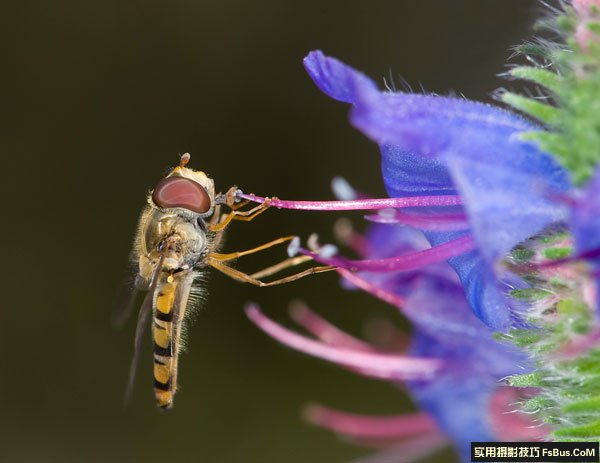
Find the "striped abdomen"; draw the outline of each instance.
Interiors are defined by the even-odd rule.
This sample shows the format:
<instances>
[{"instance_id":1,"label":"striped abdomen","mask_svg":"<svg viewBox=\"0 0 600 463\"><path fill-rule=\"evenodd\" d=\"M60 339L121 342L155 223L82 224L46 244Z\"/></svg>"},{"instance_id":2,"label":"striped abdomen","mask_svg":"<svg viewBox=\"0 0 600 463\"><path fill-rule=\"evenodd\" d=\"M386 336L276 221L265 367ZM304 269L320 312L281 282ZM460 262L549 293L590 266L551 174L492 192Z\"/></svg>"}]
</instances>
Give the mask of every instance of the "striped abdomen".
<instances>
[{"instance_id":1,"label":"striped abdomen","mask_svg":"<svg viewBox=\"0 0 600 463\"><path fill-rule=\"evenodd\" d=\"M153 339L154 383L154 388L157 406L165 409L172 408L173 400L177 387L177 377L178 357L180 346L180 332L193 279L192 271L183 271L172 275L166 274L162 275L157 287L153 305L153 324L152 335Z\"/></svg>"}]
</instances>

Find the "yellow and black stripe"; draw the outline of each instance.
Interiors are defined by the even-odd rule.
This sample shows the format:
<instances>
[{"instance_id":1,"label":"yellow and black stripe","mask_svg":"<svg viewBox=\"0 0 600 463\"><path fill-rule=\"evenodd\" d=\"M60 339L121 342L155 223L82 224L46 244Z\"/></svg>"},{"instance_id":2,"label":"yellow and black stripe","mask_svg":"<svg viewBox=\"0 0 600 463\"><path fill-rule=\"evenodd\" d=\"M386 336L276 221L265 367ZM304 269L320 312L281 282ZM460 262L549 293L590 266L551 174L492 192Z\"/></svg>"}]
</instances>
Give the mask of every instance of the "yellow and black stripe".
<instances>
[{"instance_id":1,"label":"yellow and black stripe","mask_svg":"<svg viewBox=\"0 0 600 463\"><path fill-rule=\"evenodd\" d=\"M186 271L171 275L166 274L162 276L157 288L153 306L153 322L152 335L153 339L154 381L154 389L157 406L164 409L172 408L175 393L177 389L177 373L181 326L184 315L193 278L190 271Z\"/></svg>"}]
</instances>

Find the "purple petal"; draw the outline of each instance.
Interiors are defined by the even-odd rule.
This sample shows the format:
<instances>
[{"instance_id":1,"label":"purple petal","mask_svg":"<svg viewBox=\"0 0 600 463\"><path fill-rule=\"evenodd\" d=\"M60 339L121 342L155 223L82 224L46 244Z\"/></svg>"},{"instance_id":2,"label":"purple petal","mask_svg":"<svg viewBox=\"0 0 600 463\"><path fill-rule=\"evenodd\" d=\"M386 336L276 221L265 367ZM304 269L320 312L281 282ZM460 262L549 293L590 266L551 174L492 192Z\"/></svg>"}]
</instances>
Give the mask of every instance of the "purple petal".
<instances>
[{"instance_id":1,"label":"purple petal","mask_svg":"<svg viewBox=\"0 0 600 463\"><path fill-rule=\"evenodd\" d=\"M572 205L570 212L569 224L573 233L578 254L589 252L600 248L600 167L575 200Z\"/></svg>"},{"instance_id":2,"label":"purple petal","mask_svg":"<svg viewBox=\"0 0 600 463\"><path fill-rule=\"evenodd\" d=\"M523 144L517 150L517 143L509 142L500 147L502 140L489 139L491 143L497 146L497 150L488 149L489 157L482 159L465 155L467 151L466 147L455 146L452 152L448 151L446 155L446 163L454 181L463 197L466 210L470 220L472 233L479 243L482 254L488 261L493 262L500 260L518 244L534 235L550 224L564 219L566 211L549 196L548 191L563 191L567 189L566 174L551 162L549 156L534 149L531 145ZM559 176L565 181L561 185ZM482 143L481 150L487 149Z\"/></svg>"},{"instance_id":3,"label":"purple petal","mask_svg":"<svg viewBox=\"0 0 600 463\"><path fill-rule=\"evenodd\" d=\"M412 395L423 409L436 417L438 424L444 432L455 444L463 462L470 462L470 446L473 441L480 442L495 441L496 437L489 425L487 413L490 399L495 385L492 378L472 376L448 378L442 381L434 381L427 383L410 383L409 388Z\"/></svg>"},{"instance_id":4,"label":"purple petal","mask_svg":"<svg viewBox=\"0 0 600 463\"><path fill-rule=\"evenodd\" d=\"M470 441L494 441L498 439L490 425L489 414L492 395L500 384L499 380L506 376L524 371L519 369L526 363L524 357L513 348L495 341L491 330L482 325L472 314L465 298L455 285L429 279L415 288L407 303L405 312L416 325L413 337L411 352L419 356L435 356L445 359L446 368L439 372L434 381L410 381L409 386L411 393L424 410L434 415L439 425L450 438L456 442L464 461L469 461ZM422 309L427 302L427 310Z\"/></svg>"},{"instance_id":5,"label":"purple petal","mask_svg":"<svg viewBox=\"0 0 600 463\"><path fill-rule=\"evenodd\" d=\"M567 174L551 157L520 137L521 133L540 129L519 116L492 106L460 99L426 95L378 92L374 90L375 85L362 74L332 58L328 58L320 52L312 52L306 59L312 64L307 69L319 87L329 94L354 105L351 115L352 123L372 139L381 144L383 177L390 197L460 194L478 250L468 259L454 259L450 261L464 283L474 311L495 328L505 329L512 317L501 289L494 284L495 264L519 243L534 235L550 224L565 219L565 208L557 206L552 197L570 189ZM425 234L434 246L461 235L429 232ZM468 282L466 277L476 277L477 281ZM472 273L476 267L480 273Z\"/></svg>"},{"instance_id":6,"label":"purple petal","mask_svg":"<svg viewBox=\"0 0 600 463\"><path fill-rule=\"evenodd\" d=\"M600 253L596 252L600 249L600 168L598 168L594 175L580 193L578 197L572 202L570 210L569 225L574 237L577 254L587 254L596 256L587 259L591 266L595 282L596 292L596 308L600 312L600 276Z\"/></svg>"},{"instance_id":7,"label":"purple petal","mask_svg":"<svg viewBox=\"0 0 600 463\"><path fill-rule=\"evenodd\" d=\"M375 141L383 145L383 174L390 196L399 196L410 192L433 195L448 194L458 190L463 198L476 237L487 258L499 259L517 244L530 237L550 223L564 218L565 211L549 198L549 192L564 192L569 186L566 174L551 156L538 150L533 144L521 140L519 134L539 128L512 113L492 106L460 99L426 95L373 92L374 83L360 73L334 59L326 57L319 51L309 54L311 68L325 68L329 71L315 76L321 87L334 86L326 79L340 79L343 83L345 101L353 103L352 120L357 127Z\"/></svg>"},{"instance_id":8,"label":"purple petal","mask_svg":"<svg viewBox=\"0 0 600 463\"><path fill-rule=\"evenodd\" d=\"M377 88L369 78L357 72L353 73L348 73L344 64L334 58L325 58L325 55L320 51L314 51L304 58L303 63L306 70L318 87L326 94L332 98L347 103L352 103L354 97L356 84L362 87L367 91L369 89L376 94L378 93Z\"/></svg>"},{"instance_id":9,"label":"purple petal","mask_svg":"<svg viewBox=\"0 0 600 463\"><path fill-rule=\"evenodd\" d=\"M417 356L443 358L443 366L432 380L409 382L410 392L422 408L433 415L444 432L458 444L463 461L470 461L469 444L472 440L497 441L499 436L490 424L490 408L492 398L500 384L499 380L508 375L525 371L526 359L510 346L498 343L493 337L493 332L475 317L459 284L440 268L437 273L422 274L409 282L406 278L411 274L403 274L404 278L391 279L385 275L371 274L371 284L377 285L376 277L387 291L405 296L402 313L407 316L414 326L410 352ZM410 242L411 235L399 227L376 225L371 227L367 236L377 258L384 258L398 249L408 253L416 246ZM449 267L446 263L436 267ZM488 288L494 285L483 285Z\"/></svg>"}]
</instances>

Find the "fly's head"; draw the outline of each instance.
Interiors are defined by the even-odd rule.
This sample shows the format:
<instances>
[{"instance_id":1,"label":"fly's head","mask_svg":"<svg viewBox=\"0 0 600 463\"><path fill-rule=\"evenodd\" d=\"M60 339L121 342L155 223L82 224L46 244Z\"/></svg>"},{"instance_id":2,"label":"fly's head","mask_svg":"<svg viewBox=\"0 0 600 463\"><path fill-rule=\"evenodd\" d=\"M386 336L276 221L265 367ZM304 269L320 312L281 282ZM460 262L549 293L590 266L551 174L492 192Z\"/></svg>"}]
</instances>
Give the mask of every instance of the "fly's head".
<instances>
[{"instance_id":1,"label":"fly's head","mask_svg":"<svg viewBox=\"0 0 600 463\"><path fill-rule=\"evenodd\" d=\"M181 164L173 169L168 175L159 182L149 196L148 201L151 206L163 210L176 209L181 216L188 216L192 219L205 219L214 213L215 197L214 181L201 171L196 171L185 167L190 158L187 153L182 156Z\"/></svg>"},{"instance_id":2,"label":"fly's head","mask_svg":"<svg viewBox=\"0 0 600 463\"><path fill-rule=\"evenodd\" d=\"M148 206L142 217L138 234L140 275L147 277L160 259L163 256L163 270L174 272L193 268L200 261L206 250L207 244L206 224L205 220L214 213L215 203L214 181L203 172L190 169L185 167L189 158L188 154L182 156L182 162L157 184L148 197Z\"/></svg>"}]
</instances>

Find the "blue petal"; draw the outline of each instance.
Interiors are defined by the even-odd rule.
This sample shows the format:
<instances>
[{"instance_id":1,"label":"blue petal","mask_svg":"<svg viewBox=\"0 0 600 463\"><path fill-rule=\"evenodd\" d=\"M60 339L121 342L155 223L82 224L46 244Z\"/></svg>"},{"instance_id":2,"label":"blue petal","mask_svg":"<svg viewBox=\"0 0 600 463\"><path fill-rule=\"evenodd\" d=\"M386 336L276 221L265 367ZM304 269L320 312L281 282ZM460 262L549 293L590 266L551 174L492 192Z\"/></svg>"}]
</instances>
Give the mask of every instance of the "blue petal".
<instances>
[{"instance_id":1,"label":"blue petal","mask_svg":"<svg viewBox=\"0 0 600 463\"><path fill-rule=\"evenodd\" d=\"M417 287L407 302L407 315L415 323L411 351L413 355L440 358L444 360L445 369L431 381L416 381L408 383L411 394L421 407L433 415L442 429L456 444L463 461L470 461L470 441L495 441L500 439L490 427L490 400L493 393L500 386L499 379L523 371L518 369L525 361L524 357L511 346L498 343L492 338L492 331L481 324L472 314L460 288L451 283L430 279Z\"/></svg>"},{"instance_id":2,"label":"blue petal","mask_svg":"<svg viewBox=\"0 0 600 463\"><path fill-rule=\"evenodd\" d=\"M315 83L320 88L322 92L334 99L348 103L354 102L355 88L358 84L365 92L369 89L376 94L378 93L377 87L369 78L358 72L348 72L353 70L334 58L328 58L320 51L312 51L303 61L304 67Z\"/></svg>"},{"instance_id":3,"label":"blue petal","mask_svg":"<svg viewBox=\"0 0 600 463\"><path fill-rule=\"evenodd\" d=\"M478 144L473 143L473 137L461 138L457 136L445 152L441 153L453 179L463 197L474 237L478 241L481 251L486 259L493 262L503 258L514 246L536 234L551 223L565 219L565 209L557 205L549 192L562 192L569 188L566 173L558 167L550 156L539 151L527 143L520 143L510 139L513 135L499 133L492 130L479 134L482 138ZM476 157L475 152L486 153Z\"/></svg>"},{"instance_id":4,"label":"blue petal","mask_svg":"<svg viewBox=\"0 0 600 463\"><path fill-rule=\"evenodd\" d=\"M490 400L500 385L499 380L508 375L525 372L526 358L511 345L498 343L494 338L492 330L481 323L473 314L455 274L447 263L438 263L420 271L385 274L364 272L360 274L376 285L405 298L402 312L411 322L413 329L410 351L414 356L438 358L442 361L443 368L432 380L408 382L408 387L412 396L421 407L432 415L445 434L454 441L463 461L470 462L470 441L494 441L502 439L490 425ZM399 226L376 224L369 226L366 236L369 246L368 258L385 258L400 253L412 252L423 247L423 237L416 239L416 231ZM459 259L469 259L468 254ZM482 261L473 259L473 264Z\"/></svg>"},{"instance_id":5,"label":"blue petal","mask_svg":"<svg viewBox=\"0 0 600 463\"><path fill-rule=\"evenodd\" d=\"M565 219L566 211L552 200L553 195L567 191L570 187L566 172L547 154L521 139L520 133L538 129L527 121L508 112L491 106L459 99L434 96L378 92L373 82L360 73L334 59L326 57L320 52L313 52L305 60L309 73L321 89L330 96L355 105L350 118L354 125L375 141L381 144L383 177L390 196L452 194L458 192L461 196L478 249L469 259L454 259L450 261L461 279L474 310L486 323L498 329L506 329L511 317L506 299L495 283L495 263L506 255L516 245L539 232L549 224ZM458 235L454 234L426 233L432 244L439 244Z\"/></svg>"},{"instance_id":6,"label":"blue petal","mask_svg":"<svg viewBox=\"0 0 600 463\"><path fill-rule=\"evenodd\" d=\"M459 377L449 378L442 381L427 383L412 383L407 386L421 408L435 417L438 424L443 431L453 442L463 462L470 462L470 448L471 442L491 442L499 440L493 434L488 421L487 411L493 390L498 386L488 378L467 376L463 378ZM420 343L427 343L427 338L421 338Z\"/></svg>"},{"instance_id":7,"label":"blue petal","mask_svg":"<svg viewBox=\"0 0 600 463\"><path fill-rule=\"evenodd\" d=\"M382 154L382 172L385 185L387 190L397 196L447 195L457 194L456 189L446 165L439 158L428 158L405 151L394 145L384 144L380 146Z\"/></svg>"},{"instance_id":8,"label":"blue petal","mask_svg":"<svg viewBox=\"0 0 600 463\"><path fill-rule=\"evenodd\" d=\"M519 137L522 132L537 130L535 126L520 117L495 107L465 100L435 96L375 92L373 82L360 73L334 59L325 57L321 52L313 52L305 60L309 72L319 87L332 97L355 104L351 119L357 127L375 141L395 148L381 150L384 157L384 181L393 194L401 193L406 187L401 182L413 172L422 183L421 191L425 192L429 187L435 195L442 189L457 189L464 198L476 238L489 259L502 258L514 246L538 232L549 223L565 218L565 210L556 205L549 194L567 191L569 187L567 174L552 157ZM436 159L428 161L428 155ZM318 74L311 73L318 68Z\"/></svg>"},{"instance_id":9,"label":"blue petal","mask_svg":"<svg viewBox=\"0 0 600 463\"><path fill-rule=\"evenodd\" d=\"M576 253L585 255L587 252L586 260L590 265L595 274L596 293L600 295L600 192L600 168L598 168L595 174L573 202L570 212L569 223L575 242ZM600 314L600 297L596 297L596 309Z\"/></svg>"},{"instance_id":10,"label":"blue petal","mask_svg":"<svg viewBox=\"0 0 600 463\"><path fill-rule=\"evenodd\" d=\"M600 249L600 168L598 168L595 174L581 192L580 197L576 198L571 208L569 221L578 253L583 253Z\"/></svg>"}]
</instances>

